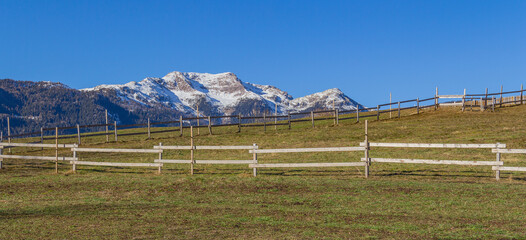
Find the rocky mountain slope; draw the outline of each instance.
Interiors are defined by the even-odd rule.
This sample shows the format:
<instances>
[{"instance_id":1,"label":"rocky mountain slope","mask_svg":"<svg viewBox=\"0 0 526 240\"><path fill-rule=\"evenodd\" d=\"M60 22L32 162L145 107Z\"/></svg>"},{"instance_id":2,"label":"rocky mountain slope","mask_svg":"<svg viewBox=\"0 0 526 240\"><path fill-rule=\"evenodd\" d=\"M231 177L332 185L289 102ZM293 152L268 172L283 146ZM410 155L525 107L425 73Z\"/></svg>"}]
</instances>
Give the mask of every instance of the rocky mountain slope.
<instances>
[{"instance_id":1,"label":"rocky mountain slope","mask_svg":"<svg viewBox=\"0 0 526 240\"><path fill-rule=\"evenodd\" d=\"M109 112L110 121L116 121L120 124L144 123L149 118L153 121L166 121L177 119L181 116L196 116L198 107L201 115L235 115L240 114L244 116L260 115L265 112L271 114L277 109L278 114L325 109L332 109L333 101L335 106L341 110L351 110L356 108L359 104L347 96L337 88L294 99L286 92L272 86L254 84L241 81L234 73L223 73L217 74L172 72L161 78L147 78L139 82L131 82L121 85L102 85L87 89L77 90L60 83L21 81L6 79L0 80L0 130L6 134L6 116L11 117L12 134L31 131L38 131L41 127L70 126L76 124L85 125L103 123L105 109Z\"/></svg>"},{"instance_id":2,"label":"rocky mountain slope","mask_svg":"<svg viewBox=\"0 0 526 240\"><path fill-rule=\"evenodd\" d=\"M333 100L335 106L341 110L354 110L359 104L347 96L337 88L294 99L286 92L272 86L254 84L241 81L234 73L223 73L217 74L172 72L161 78L147 78L139 82L132 82L122 85L103 85L88 89L84 89L81 91L104 93L108 91L114 91L120 97L123 102L134 102L149 106L164 106L188 115L195 115L198 107L202 115L229 115L233 114L254 115L265 112L274 113L277 107L277 113L309 111L314 110L332 108Z\"/></svg>"}]
</instances>

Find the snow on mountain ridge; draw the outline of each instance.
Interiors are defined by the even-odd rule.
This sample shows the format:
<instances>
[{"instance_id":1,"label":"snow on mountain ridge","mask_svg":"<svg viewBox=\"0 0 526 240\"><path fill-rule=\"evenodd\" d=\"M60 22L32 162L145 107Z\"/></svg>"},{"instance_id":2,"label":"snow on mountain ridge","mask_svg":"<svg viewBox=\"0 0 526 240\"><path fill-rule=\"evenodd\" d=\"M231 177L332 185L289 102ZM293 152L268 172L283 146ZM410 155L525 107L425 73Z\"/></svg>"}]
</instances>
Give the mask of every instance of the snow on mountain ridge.
<instances>
[{"instance_id":1,"label":"snow on mountain ridge","mask_svg":"<svg viewBox=\"0 0 526 240\"><path fill-rule=\"evenodd\" d=\"M359 104L345 95L342 91L336 88L294 99L288 93L273 86L254 84L242 81L233 73L229 72L214 74L207 73L183 72L173 71L161 78L146 78L139 82L134 81L121 85L101 85L93 88L83 89L83 91L103 91L109 89L115 90L120 97L149 106L151 105L160 104L187 114L195 114L195 110L199 106L201 112L211 114L230 114L234 113L255 114L254 111L261 111L274 112L276 103L280 113L305 111L310 110L331 108L334 100L334 105L343 110L351 110L356 108Z\"/></svg>"}]
</instances>

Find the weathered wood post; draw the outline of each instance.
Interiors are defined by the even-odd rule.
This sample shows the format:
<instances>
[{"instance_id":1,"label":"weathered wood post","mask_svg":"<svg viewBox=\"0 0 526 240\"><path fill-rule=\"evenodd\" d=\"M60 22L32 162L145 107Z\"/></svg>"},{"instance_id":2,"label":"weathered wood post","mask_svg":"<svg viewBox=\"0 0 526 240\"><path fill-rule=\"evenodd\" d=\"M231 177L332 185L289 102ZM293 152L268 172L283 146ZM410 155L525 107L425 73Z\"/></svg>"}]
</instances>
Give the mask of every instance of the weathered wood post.
<instances>
[{"instance_id":1,"label":"weathered wood post","mask_svg":"<svg viewBox=\"0 0 526 240\"><path fill-rule=\"evenodd\" d=\"M161 141L159 144L159 145L161 152L159 152L159 160L162 160L163 154L163 152L161 148L163 144L162 143ZM161 168L163 167L159 166L158 170L158 174L161 174Z\"/></svg>"},{"instance_id":2,"label":"weathered wood post","mask_svg":"<svg viewBox=\"0 0 526 240\"><path fill-rule=\"evenodd\" d=\"M276 131L277 129L277 102L275 102L275 111L274 124L275 124L274 127Z\"/></svg>"},{"instance_id":3,"label":"weathered wood post","mask_svg":"<svg viewBox=\"0 0 526 240\"><path fill-rule=\"evenodd\" d=\"M55 130L55 173L58 173L58 127L56 127Z\"/></svg>"},{"instance_id":4,"label":"weathered wood post","mask_svg":"<svg viewBox=\"0 0 526 240\"><path fill-rule=\"evenodd\" d=\"M147 125L148 139L151 139L151 125L150 118L148 118L147 121Z\"/></svg>"},{"instance_id":5,"label":"weathered wood post","mask_svg":"<svg viewBox=\"0 0 526 240\"><path fill-rule=\"evenodd\" d=\"M523 90L524 92L523 88L523 84L521 84L520 100L520 104L523 104Z\"/></svg>"},{"instance_id":6,"label":"weathered wood post","mask_svg":"<svg viewBox=\"0 0 526 240\"><path fill-rule=\"evenodd\" d=\"M253 143L253 160L254 162L252 163L256 164L258 163L256 149L258 148L256 143ZM253 169L253 176L256 177L257 175L257 169L255 166Z\"/></svg>"},{"instance_id":7,"label":"weathered wood post","mask_svg":"<svg viewBox=\"0 0 526 240\"><path fill-rule=\"evenodd\" d=\"M291 128L291 116L289 112L288 114L288 127L289 131Z\"/></svg>"},{"instance_id":8,"label":"weathered wood post","mask_svg":"<svg viewBox=\"0 0 526 240\"><path fill-rule=\"evenodd\" d=\"M75 173L76 173L76 166L75 162L77 161L77 153L75 147L73 149L73 158L75 159L72 164L72 172Z\"/></svg>"},{"instance_id":9,"label":"weathered wood post","mask_svg":"<svg viewBox=\"0 0 526 240\"><path fill-rule=\"evenodd\" d=\"M8 143L11 143L11 136L10 123L10 119L11 118L7 117L7 127L8 139ZM9 148L9 152L11 153L11 148Z\"/></svg>"},{"instance_id":10,"label":"weathered wood post","mask_svg":"<svg viewBox=\"0 0 526 240\"><path fill-rule=\"evenodd\" d=\"M389 117L391 120L392 116L392 94L390 91L389 98L390 102L389 103L389 109L390 111L389 110L390 115Z\"/></svg>"},{"instance_id":11,"label":"weathered wood post","mask_svg":"<svg viewBox=\"0 0 526 240\"><path fill-rule=\"evenodd\" d=\"M191 141L190 145L191 147L191 167L190 172L192 176L194 173L194 166L195 162L194 157L194 151L195 147L194 145L194 141L193 126L191 125L190 124Z\"/></svg>"},{"instance_id":12,"label":"weathered wood post","mask_svg":"<svg viewBox=\"0 0 526 240\"><path fill-rule=\"evenodd\" d=\"M496 161L499 162L501 161L501 154L502 153L498 152L496 154ZM495 175L496 173L496 179L497 181L500 180L500 170L496 170ZM496 148L499 149L500 147L500 143L497 143L497 144Z\"/></svg>"},{"instance_id":13,"label":"weathered wood post","mask_svg":"<svg viewBox=\"0 0 526 240\"><path fill-rule=\"evenodd\" d=\"M466 111L465 110L465 101L466 93L466 89L464 89L464 93L462 97L462 112Z\"/></svg>"},{"instance_id":14,"label":"weathered wood post","mask_svg":"<svg viewBox=\"0 0 526 240\"><path fill-rule=\"evenodd\" d=\"M105 126L106 130L105 128L106 132L106 142L109 142L109 133L108 118L108 112L109 111L105 110L105 120L106 128Z\"/></svg>"},{"instance_id":15,"label":"weathered wood post","mask_svg":"<svg viewBox=\"0 0 526 240\"><path fill-rule=\"evenodd\" d=\"M436 87L435 92L435 110L439 109L438 108L438 87Z\"/></svg>"},{"instance_id":16,"label":"weathered wood post","mask_svg":"<svg viewBox=\"0 0 526 240\"><path fill-rule=\"evenodd\" d=\"M482 101L482 97L481 96L480 102L480 106L481 112L484 112L485 108L485 105L483 99Z\"/></svg>"},{"instance_id":17,"label":"weathered wood post","mask_svg":"<svg viewBox=\"0 0 526 240\"><path fill-rule=\"evenodd\" d=\"M357 105L356 110L356 123L359 123L359 111L360 105Z\"/></svg>"},{"instance_id":18,"label":"weathered wood post","mask_svg":"<svg viewBox=\"0 0 526 240\"><path fill-rule=\"evenodd\" d=\"M310 116L311 114L312 127L314 128L315 127L314 120L314 114L312 110L311 112Z\"/></svg>"},{"instance_id":19,"label":"weathered wood post","mask_svg":"<svg viewBox=\"0 0 526 240\"><path fill-rule=\"evenodd\" d=\"M333 124L336 125L336 110L335 106L335 102L334 98L332 102L333 104Z\"/></svg>"},{"instance_id":20,"label":"weathered wood post","mask_svg":"<svg viewBox=\"0 0 526 240\"><path fill-rule=\"evenodd\" d=\"M487 104L488 92L488 88L486 88L485 93L484 102L484 106L488 105ZM482 99L481 100L482 102Z\"/></svg>"},{"instance_id":21,"label":"weathered wood post","mask_svg":"<svg viewBox=\"0 0 526 240\"><path fill-rule=\"evenodd\" d=\"M196 112L197 116L197 135L200 135L200 126L199 128L200 124L200 120L199 116L200 117L199 111L199 107L197 104L197 114Z\"/></svg>"},{"instance_id":22,"label":"weathered wood post","mask_svg":"<svg viewBox=\"0 0 526 240\"><path fill-rule=\"evenodd\" d=\"M208 116L208 125L209 135L210 135L214 134L212 132L212 125L211 118L212 117Z\"/></svg>"},{"instance_id":23,"label":"weathered wood post","mask_svg":"<svg viewBox=\"0 0 526 240\"><path fill-rule=\"evenodd\" d=\"M336 118L336 125L339 125L339 109L337 109L335 110Z\"/></svg>"},{"instance_id":24,"label":"weathered wood post","mask_svg":"<svg viewBox=\"0 0 526 240\"><path fill-rule=\"evenodd\" d=\"M492 96L492 112L494 112L495 111L496 99L495 100L494 96Z\"/></svg>"},{"instance_id":25,"label":"weathered wood post","mask_svg":"<svg viewBox=\"0 0 526 240\"><path fill-rule=\"evenodd\" d=\"M377 121L379 121L380 113L380 107L381 106L377 105Z\"/></svg>"},{"instance_id":26,"label":"weathered wood post","mask_svg":"<svg viewBox=\"0 0 526 240\"><path fill-rule=\"evenodd\" d=\"M80 128L79 124L76 124L77 131L78 145L82 144L81 143L81 141Z\"/></svg>"},{"instance_id":27,"label":"weathered wood post","mask_svg":"<svg viewBox=\"0 0 526 240\"><path fill-rule=\"evenodd\" d=\"M499 107L502 107L503 97L503 85L501 85L500 92L500 103Z\"/></svg>"},{"instance_id":28,"label":"weathered wood post","mask_svg":"<svg viewBox=\"0 0 526 240\"><path fill-rule=\"evenodd\" d=\"M180 131L180 137L184 136L183 135L183 127L184 129L182 114L179 119L179 121L180 125L179 123Z\"/></svg>"},{"instance_id":29,"label":"weathered wood post","mask_svg":"<svg viewBox=\"0 0 526 240\"><path fill-rule=\"evenodd\" d=\"M3 165L2 167L3 160L4 159L0 157L0 169L2 169ZM3 146L0 146L0 155L3 155Z\"/></svg>"},{"instance_id":30,"label":"weathered wood post","mask_svg":"<svg viewBox=\"0 0 526 240\"><path fill-rule=\"evenodd\" d=\"M419 106L419 98L417 98L416 101L417 114L419 114L420 107Z\"/></svg>"},{"instance_id":31,"label":"weathered wood post","mask_svg":"<svg viewBox=\"0 0 526 240\"><path fill-rule=\"evenodd\" d=\"M402 117L401 116L400 102L398 102L398 118Z\"/></svg>"},{"instance_id":32,"label":"weathered wood post","mask_svg":"<svg viewBox=\"0 0 526 240\"><path fill-rule=\"evenodd\" d=\"M242 115L238 114L238 133L241 132L241 116Z\"/></svg>"},{"instance_id":33,"label":"weathered wood post","mask_svg":"<svg viewBox=\"0 0 526 240\"><path fill-rule=\"evenodd\" d=\"M263 112L263 118L264 132L266 132L266 114L267 113Z\"/></svg>"},{"instance_id":34,"label":"weathered wood post","mask_svg":"<svg viewBox=\"0 0 526 240\"><path fill-rule=\"evenodd\" d=\"M365 153L366 164L365 167L365 177L368 178L369 176L369 168L370 164L369 151L368 131L368 122L369 121L365 120L365 151L364 149Z\"/></svg>"},{"instance_id":35,"label":"weathered wood post","mask_svg":"<svg viewBox=\"0 0 526 240\"><path fill-rule=\"evenodd\" d=\"M117 122L115 120L114 122L114 132L115 142L119 141L118 140L117 126Z\"/></svg>"},{"instance_id":36,"label":"weathered wood post","mask_svg":"<svg viewBox=\"0 0 526 240\"><path fill-rule=\"evenodd\" d=\"M41 133L40 138L40 143L43 144L44 143L43 140L43 127L41 127L40 130ZM42 147L41 150L42 151L45 149Z\"/></svg>"}]
</instances>

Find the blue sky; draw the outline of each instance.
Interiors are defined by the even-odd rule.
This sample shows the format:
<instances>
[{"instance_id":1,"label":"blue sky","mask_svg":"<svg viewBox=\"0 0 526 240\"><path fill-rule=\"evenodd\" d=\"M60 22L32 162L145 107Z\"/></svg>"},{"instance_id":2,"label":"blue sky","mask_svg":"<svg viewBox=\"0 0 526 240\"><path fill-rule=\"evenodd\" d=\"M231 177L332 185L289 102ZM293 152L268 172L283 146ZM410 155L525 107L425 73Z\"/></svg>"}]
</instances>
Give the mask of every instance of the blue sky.
<instances>
[{"instance_id":1,"label":"blue sky","mask_svg":"<svg viewBox=\"0 0 526 240\"><path fill-rule=\"evenodd\" d=\"M254 83L274 85L298 97L331 88L339 88L352 98L367 106L387 102L391 91L395 100L432 96L436 85L442 94L460 94L466 87L468 92L482 92L486 87L495 92L503 85L505 90L519 89L521 83L526 83L526 1L306 1L53 1L0 1L0 78L37 81L58 81L75 88L84 88L102 84L120 84L149 77L161 77L172 71L221 73L234 72L241 80Z\"/></svg>"}]
</instances>

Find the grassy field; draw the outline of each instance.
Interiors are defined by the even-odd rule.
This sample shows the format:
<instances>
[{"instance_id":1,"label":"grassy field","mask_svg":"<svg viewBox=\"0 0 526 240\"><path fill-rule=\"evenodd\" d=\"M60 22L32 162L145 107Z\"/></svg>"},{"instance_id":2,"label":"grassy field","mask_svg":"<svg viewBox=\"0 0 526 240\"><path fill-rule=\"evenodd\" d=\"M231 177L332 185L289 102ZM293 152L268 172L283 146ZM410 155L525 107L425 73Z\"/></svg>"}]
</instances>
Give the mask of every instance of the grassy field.
<instances>
[{"instance_id":1,"label":"grassy field","mask_svg":"<svg viewBox=\"0 0 526 240\"><path fill-rule=\"evenodd\" d=\"M406 164L372 164L370 179L363 178L363 168L283 169L262 169L255 179L246 165L232 166L196 165L195 175L190 177L188 165L165 165L162 176L155 174L155 169L110 168L80 166L76 174L71 173L69 164L60 164L59 174L54 174L54 163L37 161L4 160L5 169L0 170L0 239L67 239L88 238L93 239L222 238L281 239L330 238L392 238L396 239L447 238L507 238L526 239L526 218L523 213L526 209L526 173L503 172L501 182L496 182L491 167L478 166L474 167ZM526 148L526 105L499 109L495 112L461 112L453 107L402 118L369 123L369 137L372 142L475 143L506 143L509 148ZM243 128L242 133L235 133L237 128L216 128L212 137L204 134L195 137L196 145L249 145L255 143L264 148L357 146L364 138L364 125L350 120L333 127L332 120L317 124L313 130L309 122L294 124L290 131L281 125L277 132L270 128L265 132L255 128ZM373 149L370 157L386 157L473 160L495 160L495 155L490 150L418 149ZM182 138L177 133L156 135L149 141L143 136L122 137L118 143L104 144L104 137L84 139L84 147L131 148L151 148L161 142L165 145L190 145L187 130ZM259 154L259 162L330 162L359 161L364 152L352 153L315 153ZM81 153L80 158L87 161L152 162L156 155L110 154L95 154ZM252 159L246 151L196 151L196 159ZM502 155L506 166L526 166L526 157L519 155ZM53 155L55 150L26 150L15 147L12 154ZM163 158L189 159L189 151L166 151ZM61 154L71 156L70 150L61 150Z\"/></svg>"}]
</instances>

